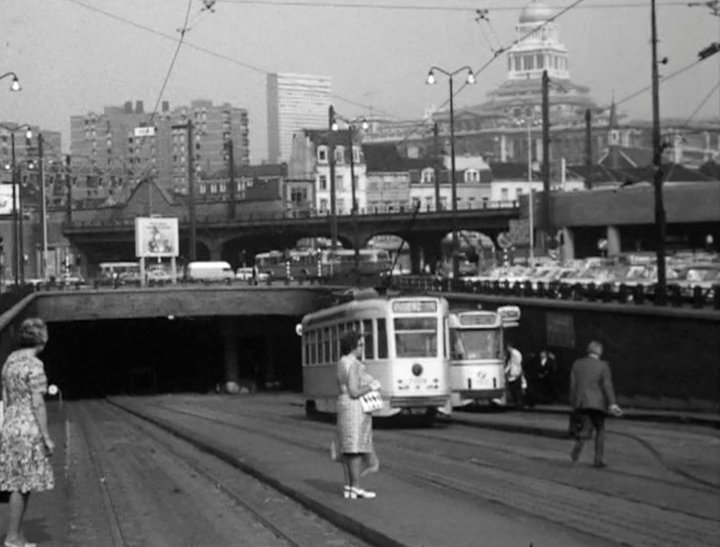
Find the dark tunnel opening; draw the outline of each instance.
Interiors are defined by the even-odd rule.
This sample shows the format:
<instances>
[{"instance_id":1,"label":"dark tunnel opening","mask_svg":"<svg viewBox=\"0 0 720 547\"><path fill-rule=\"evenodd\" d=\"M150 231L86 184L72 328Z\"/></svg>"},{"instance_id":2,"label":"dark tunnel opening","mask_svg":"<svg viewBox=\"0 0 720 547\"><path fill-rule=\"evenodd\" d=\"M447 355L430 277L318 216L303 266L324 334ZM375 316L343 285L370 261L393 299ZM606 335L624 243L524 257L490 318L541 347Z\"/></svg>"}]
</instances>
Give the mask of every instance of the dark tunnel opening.
<instances>
[{"instance_id":1,"label":"dark tunnel opening","mask_svg":"<svg viewBox=\"0 0 720 547\"><path fill-rule=\"evenodd\" d=\"M300 318L259 316L227 318L212 317L192 318L169 318L60 322L49 324L50 339L40 358L44 362L48 382L57 384L66 399L98 398L113 395L140 395L170 393L205 393L223 390L228 376L226 360L230 360L230 368L235 365L241 389L262 390L278 389L300 391L302 387L300 339L295 333L295 325ZM233 336L230 345L235 348L228 354L226 336Z\"/></svg>"}]
</instances>

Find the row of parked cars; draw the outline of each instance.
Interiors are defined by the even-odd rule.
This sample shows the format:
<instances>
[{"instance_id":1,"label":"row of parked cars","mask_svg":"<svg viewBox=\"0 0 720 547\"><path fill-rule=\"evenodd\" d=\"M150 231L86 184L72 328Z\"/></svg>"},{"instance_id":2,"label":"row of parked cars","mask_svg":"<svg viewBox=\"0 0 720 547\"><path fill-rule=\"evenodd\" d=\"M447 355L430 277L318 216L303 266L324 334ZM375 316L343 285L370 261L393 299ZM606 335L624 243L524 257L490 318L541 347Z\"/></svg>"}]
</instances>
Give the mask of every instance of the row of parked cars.
<instances>
[{"instance_id":1,"label":"row of parked cars","mask_svg":"<svg viewBox=\"0 0 720 547\"><path fill-rule=\"evenodd\" d=\"M562 264L556 263L545 263L534 266L512 266L495 268L479 275L462 277L466 283L489 281L507 282L511 284L529 282L535 290L541 285L559 291L562 286L581 288L593 284L597 287L610 286L612 292L618 292L623 285L627 289L627 299L632 301L633 289L638 286L642 287L645 294L652 295L658 280L658 268L653 260L618 261L596 258ZM666 264L666 281L669 289L679 291L680 295L688 299L695 299L700 292L703 300L708 302L713 300L720 284L720 261L713 259L698 261L696 256L691 260L675 257L668 257Z\"/></svg>"}]
</instances>

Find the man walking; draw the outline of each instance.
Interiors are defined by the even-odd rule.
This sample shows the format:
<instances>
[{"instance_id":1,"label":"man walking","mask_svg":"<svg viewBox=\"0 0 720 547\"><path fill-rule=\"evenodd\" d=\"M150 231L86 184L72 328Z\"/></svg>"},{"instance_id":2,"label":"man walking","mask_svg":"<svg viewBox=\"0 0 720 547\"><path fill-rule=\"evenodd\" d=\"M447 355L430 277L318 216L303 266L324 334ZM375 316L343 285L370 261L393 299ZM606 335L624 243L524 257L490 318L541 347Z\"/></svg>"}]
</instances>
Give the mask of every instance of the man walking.
<instances>
[{"instance_id":1,"label":"man walking","mask_svg":"<svg viewBox=\"0 0 720 547\"><path fill-rule=\"evenodd\" d=\"M572 365L570 384L570 403L574 411L580 414L583 422L582 429L575 441L571 454L571 458L573 462L578 460L585 441L583 432L590 433L595 429L595 453L593 467L602 468L606 467L603 458L605 434L605 419L607 410L615 416L622 416L622 411L616 402L609 364L601 359L603 351L603 344L597 341L590 341L587 350L587 356L576 360Z\"/></svg>"},{"instance_id":2,"label":"man walking","mask_svg":"<svg viewBox=\"0 0 720 547\"><path fill-rule=\"evenodd\" d=\"M516 408L522 408L523 404L523 380L522 355L512 342L506 342L506 363L504 369L508 391Z\"/></svg>"}]
</instances>

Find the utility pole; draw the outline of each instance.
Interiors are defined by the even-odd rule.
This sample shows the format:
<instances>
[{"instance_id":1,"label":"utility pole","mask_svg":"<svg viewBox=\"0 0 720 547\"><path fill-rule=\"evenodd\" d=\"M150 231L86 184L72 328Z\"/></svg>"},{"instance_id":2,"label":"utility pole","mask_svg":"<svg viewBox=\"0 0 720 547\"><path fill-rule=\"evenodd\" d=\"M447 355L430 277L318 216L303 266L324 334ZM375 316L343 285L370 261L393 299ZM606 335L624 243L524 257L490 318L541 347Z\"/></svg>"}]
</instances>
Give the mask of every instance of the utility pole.
<instances>
[{"instance_id":1,"label":"utility pole","mask_svg":"<svg viewBox=\"0 0 720 547\"><path fill-rule=\"evenodd\" d=\"M592 187L591 177L593 162L592 139L592 115L589 107L585 112L585 164L586 168L585 185L586 189L591 189Z\"/></svg>"},{"instance_id":2,"label":"utility pole","mask_svg":"<svg viewBox=\"0 0 720 547\"><path fill-rule=\"evenodd\" d=\"M433 124L433 154L434 176L435 204L435 211L441 211L442 207L440 195L440 163L439 132L438 124L435 120Z\"/></svg>"},{"instance_id":3,"label":"utility pole","mask_svg":"<svg viewBox=\"0 0 720 547\"><path fill-rule=\"evenodd\" d=\"M543 241L543 246L547 252L552 227L550 193L550 133L549 110L549 77L546 69L542 75L542 132L543 154L542 170L543 188L544 195L543 198L543 230L544 234Z\"/></svg>"},{"instance_id":4,"label":"utility pole","mask_svg":"<svg viewBox=\"0 0 720 547\"><path fill-rule=\"evenodd\" d=\"M229 194L228 219L234 219L236 215L236 191L235 176L234 153L234 144L232 138L229 138L225 144L227 153L229 174Z\"/></svg>"},{"instance_id":5,"label":"utility pole","mask_svg":"<svg viewBox=\"0 0 720 547\"><path fill-rule=\"evenodd\" d=\"M360 263L359 243L358 230L358 209L356 191L357 193L355 175L353 141L354 131L354 126L348 123L348 135L349 155L351 182L351 193L352 201L351 208L353 237L354 259L354 265L355 275L359 283Z\"/></svg>"},{"instance_id":6,"label":"utility pole","mask_svg":"<svg viewBox=\"0 0 720 547\"><path fill-rule=\"evenodd\" d=\"M72 188L71 165L71 156L68 154L65 159L66 159L65 181L66 187L66 220L68 224L72 224Z\"/></svg>"},{"instance_id":7,"label":"utility pole","mask_svg":"<svg viewBox=\"0 0 720 547\"><path fill-rule=\"evenodd\" d=\"M15 132L11 130L11 151L12 189L13 211L13 273L14 283L16 287L19 285L19 270L21 264L19 254L19 249L18 238L19 234L18 225L18 207L16 191L18 195L21 189L15 187L18 183L15 146Z\"/></svg>"},{"instance_id":8,"label":"utility pole","mask_svg":"<svg viewBox=\"0 0 720 547\"><path fill-rule=\"evenodd\" d=\"M195 145L193 138L193 127L192 120L188 119L186 124L172 126L173 129L186 129L187 133L187 143L188 185L188 203L189 225L189 261L195 261L197 256L196 241L196 215L195 210L194 167Z\"/></svg>"},{"instance_id":9,"label":"utility pole","mask_svg":"<svg viewBox=\"0 0 720 547\"><path fill-rule=\"evenodd\" d=\"M39 176L41 207L41 243L42 249L40 278L45 279L47 278L48 234L47 225L47 216L46 199L45 182L43 160L43 149L44 141L42 133L38 133Z\"/></svg>"},{"instance_id":10,"label":"utility pole","mask_svg":"<svg viewBox=\"0 0 720 547\"><path fill-rule=\"evenodd\" d=\"M662 161L663 145L661 141L659 113L659 82L657 52L656 2L652 0L651 6L652 48L652 97L653 129L652 134L653 150L655 204L656 242L657 270L658 277L655 303L663 306L666 302L666 257L665 250L666 228L666 219L663 198L663 178Z\"/></svg>"},{"instance_id":11,"label":"utility pole","mask_svg":"<svg viewBox=\"0 0 720 547\"><path fill-rule=\"evenodd\" d=\"M336 250L338 243L338 223L336 205L335 167L335 148L334 137L332 127L335 120L334 106L330 105L328 111L328 159L329 167L330 201L330 206L331 224L330 228L331 234L331 249Z\"/></svg>"}]
</instances>

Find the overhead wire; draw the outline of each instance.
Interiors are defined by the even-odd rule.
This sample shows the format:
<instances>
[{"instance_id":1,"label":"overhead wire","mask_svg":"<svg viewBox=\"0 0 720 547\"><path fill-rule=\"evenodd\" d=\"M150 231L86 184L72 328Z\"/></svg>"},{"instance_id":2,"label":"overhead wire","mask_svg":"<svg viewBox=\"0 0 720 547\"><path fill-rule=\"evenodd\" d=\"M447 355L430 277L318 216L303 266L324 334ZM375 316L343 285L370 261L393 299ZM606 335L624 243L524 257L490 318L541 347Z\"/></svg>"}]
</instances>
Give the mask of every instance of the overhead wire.
<instances>
[{"instance_id":1,"label":"overhead wire","mask_svg":"<svg viewBox=\"0 0 720 547\"><path fill-rule=\"evenodd\" d=\"M389 4L370 3L366 2L352 3L331 2L306 0L218 0L218 3L268 6L326 8L364 10L362 9L377 10L449 12L477 11L477 6L451 6L433 5L425 6L419 5ZM583 9L623 9L646 8L648 2L620 2L611 4L605 3L598 5L586 5ZM495 6L484 6L493 11L514 11L521 10L523 6L511 6L499 4ZM668 1L657 4L661 6L687 6L687 2L681 1ZM551 9L562 9L555 6L549 5Z\"/></svg>"}]
</instances>

